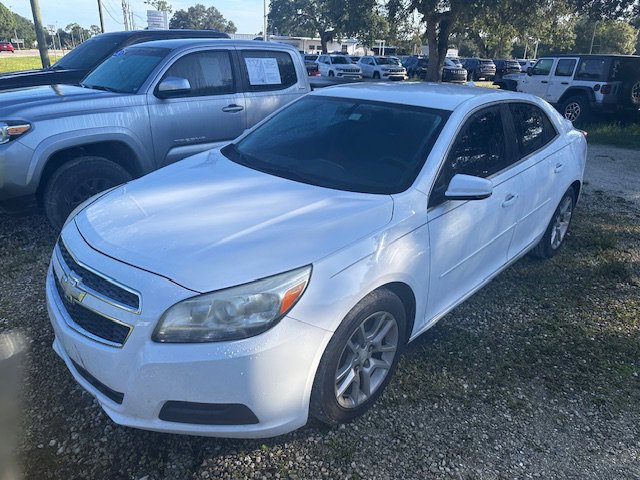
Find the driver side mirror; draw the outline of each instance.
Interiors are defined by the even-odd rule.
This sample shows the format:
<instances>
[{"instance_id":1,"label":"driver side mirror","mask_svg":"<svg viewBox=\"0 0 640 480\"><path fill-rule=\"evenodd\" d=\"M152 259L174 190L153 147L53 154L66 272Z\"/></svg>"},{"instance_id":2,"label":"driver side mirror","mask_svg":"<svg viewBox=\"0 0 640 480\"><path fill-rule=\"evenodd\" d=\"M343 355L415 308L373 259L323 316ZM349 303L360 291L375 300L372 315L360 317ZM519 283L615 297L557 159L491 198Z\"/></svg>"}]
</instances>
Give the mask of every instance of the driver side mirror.
<instances>
[{"instance_id":1,"label":"driver side mirror","mask_svg":"<svg viewBox=\"0 0 640 480\"><path fill-rule=\"evenodd\" d=\"M179 77L174 77L170 76L161 81L157 88L157 96L161 98L166 98L177 95L186 93L190 91L191 87L190 83L187 79Z\"/></svg>"},{"instance_id":2,"label":"driver side mirror","mask_svg":"<svg viewBox=\"0 0 640 480\"><path fill-rule=\"evenodd\" d=\"M445 198L449 200L479 200L488 198L492 195L493 185L491 181L484 178L462 174L455 174L451 180L445 193Z\"/></svg>"},{"instance_id":3,"label":"driver side mirror","mask_svg":"<svg viewBox=\"0 0 640 480\"><path fill-rule=\"evenodd\" d=\"M526 72L528 76L532 76L533 72L533 67L530 66L529 68L528 66Z\"/></svg>"}]
</instances>

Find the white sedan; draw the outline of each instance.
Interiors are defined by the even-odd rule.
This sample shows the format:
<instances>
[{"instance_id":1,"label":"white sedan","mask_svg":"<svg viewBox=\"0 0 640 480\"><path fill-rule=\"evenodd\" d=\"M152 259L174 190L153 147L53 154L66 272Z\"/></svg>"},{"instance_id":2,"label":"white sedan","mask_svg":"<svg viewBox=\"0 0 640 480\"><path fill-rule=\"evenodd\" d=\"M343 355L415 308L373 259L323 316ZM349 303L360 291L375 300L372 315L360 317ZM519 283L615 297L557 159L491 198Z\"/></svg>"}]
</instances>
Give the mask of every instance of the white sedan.
<instances>
[{"instance_id":1,"label":"white sedan","mask_svg":"<svg viewBox=\"0 0 640 480\"><path fill-rule=\"evenodd\" d=\"M403 347L527 252L550 258L562 247L581 188L586 155L586 138L544 101L531 95L462 86L418 84L366 84L320 90L293 102L224 148L202 153L89 199L70 215L54 250L46 283L47 303L55 335L54 348L79 383L96 397L107 414L118 424L158 431L228 437L265 437L281 434L305 425L310 414L330 424L350 421L370 408L390 380Z\"/></svg>"}]
</instances>

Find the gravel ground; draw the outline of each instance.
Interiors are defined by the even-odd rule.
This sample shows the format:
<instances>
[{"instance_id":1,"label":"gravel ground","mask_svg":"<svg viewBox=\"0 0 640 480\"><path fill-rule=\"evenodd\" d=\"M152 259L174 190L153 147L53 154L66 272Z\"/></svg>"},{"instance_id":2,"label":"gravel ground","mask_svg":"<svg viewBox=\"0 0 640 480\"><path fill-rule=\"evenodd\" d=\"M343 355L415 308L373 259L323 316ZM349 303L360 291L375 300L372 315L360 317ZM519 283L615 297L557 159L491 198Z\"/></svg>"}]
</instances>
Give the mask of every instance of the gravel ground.
<instances>
[{"instance_id":1,"label":"gravel ground","mask_svg":"<svg viewBox=\"0 0 640 480\"><path fill-rule=\"evenodd\" d=\"M43 292L44 276L55 237L40 214L21 218L0 216L0 331L20 331L29 343L24 390L23 430L16 453L26 479L88 479L341 478L409 479L416 478L491 479L515 478L640 479L640 210L638 203L638 153L595 146L589 158L588 184L576 214L570 236L563 252L550 261L521 260L408 347L394 380L376 406L366 416L352 423L331 430L313 421L300 430L272 440L240 441L160 434L121 427L111 422L90 395L77 386L51 348L53 338L46 314Z\"/></svg>"}]
</instances>

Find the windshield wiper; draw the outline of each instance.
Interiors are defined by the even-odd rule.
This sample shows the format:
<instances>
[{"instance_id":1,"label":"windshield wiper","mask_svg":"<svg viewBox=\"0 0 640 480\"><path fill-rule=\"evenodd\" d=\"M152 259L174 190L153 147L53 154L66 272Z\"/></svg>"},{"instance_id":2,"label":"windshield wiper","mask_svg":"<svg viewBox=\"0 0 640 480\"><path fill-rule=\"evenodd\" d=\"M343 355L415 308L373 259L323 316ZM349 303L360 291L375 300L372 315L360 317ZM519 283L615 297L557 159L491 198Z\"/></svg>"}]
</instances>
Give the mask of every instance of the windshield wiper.
<instances>
[{"instance_id":1,"label":"windshield wiper","mask_svg":"<svg viewBox=\"0 0 640 480\"><path fill-rule=\"evenodd\" d=\"M80 83L79 86L86 88L100 90L116 93L123 93L118 90L111 87L104 86L100 85L93 85L84 83Z\"/></svg>"}]
</instances>

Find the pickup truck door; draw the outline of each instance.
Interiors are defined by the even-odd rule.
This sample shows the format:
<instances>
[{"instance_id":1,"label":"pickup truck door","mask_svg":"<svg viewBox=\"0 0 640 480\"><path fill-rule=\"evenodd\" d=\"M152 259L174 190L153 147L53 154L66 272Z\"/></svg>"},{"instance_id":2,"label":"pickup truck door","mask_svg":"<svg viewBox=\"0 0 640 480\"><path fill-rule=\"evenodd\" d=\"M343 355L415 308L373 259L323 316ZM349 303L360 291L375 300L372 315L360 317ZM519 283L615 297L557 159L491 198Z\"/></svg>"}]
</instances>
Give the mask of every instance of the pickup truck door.
<instances>
[{"instance_id":1,"label":"pickup truck door","mask_svg":"<svg viewBox=\"0 0 640 480\"><path fill-rule=\"evenodd\" d=\"M554 64L554 58L540 58L532 68L531 75L528 75L523 79L522 84L521 91L546 99L547 91L549 84L552 68Z\"/></svg>"},{"instance_id":2,"label":"pickup truck door","mask_svg":"<svg viewBox=\"0 0 640 480\"><path fill-rule=\"evenodd\" d=\"M550 79L545 100L553 104L557 103L564 93L569 87L579 58L567 58L565 57L558 60L556 64Z\"/></svg>"},{"instance_id":3,"label":"pickup truck door","mask_svg":"<svg viewBox=\"0 0 640 480\"><path fill-rule=\"evenodd\" d=\"M235 49L224 47L188 53L177 58L170 64L153 89L148 95L149 115L156 159L158 166L163 166L199 152L221 145L239 136L246 128L246 113L244 96L240 90L240 84L234 60ZM168 77L181 78L189 81L190 89L169 95L158 93L158 85Z\"/></svg>"},{"instance_id":4,"label":"pickup truck door","mask_svg":"<svg viewBox=\"0 0 640 480\"><path fill-rule=\"evenodd\" d=\"M246 120L247 128L250 128L281 107L310 91L306 70L299 56L292 57L291 53L287 51L256 47L238 47L239 69L246 108Z\"/></svg>"}]
</instances>

